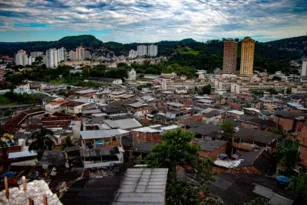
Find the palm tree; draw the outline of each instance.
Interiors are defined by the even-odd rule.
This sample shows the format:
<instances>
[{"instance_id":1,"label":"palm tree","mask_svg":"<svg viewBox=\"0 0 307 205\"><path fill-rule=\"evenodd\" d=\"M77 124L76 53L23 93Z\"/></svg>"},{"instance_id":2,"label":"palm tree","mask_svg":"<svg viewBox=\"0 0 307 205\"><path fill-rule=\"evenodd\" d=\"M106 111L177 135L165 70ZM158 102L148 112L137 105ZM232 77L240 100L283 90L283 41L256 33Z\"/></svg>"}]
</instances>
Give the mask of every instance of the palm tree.
<instances>
[{"instance_id":1,"label":"palm tree","mask_svg":"<svg viewBox=\"0 0 307 205\"><path fill-rule=\"evenodd\" d=\"M7 142L8 140L12 140L12 138L13 136L7 133L5 133L5 135L4 133L0 139L0 147L2 154L1 162L2 162L4 170L6 170L8 166L8 146Z\"/></svg>"},{"instance_id":2,"label":"palm tree","mask_svg":"<svg viewBox=\"0 0 307 205\"><path fill-rule=\"evenodd\" d=\"M62 148L65 149L66 147L70 147L74 146L74 143L70 136L67 136L65 139L64 143L62 143Z\"/></svg>"},{"instance_id":3,"label":"palm tree","mask_svg":"<svg viewBox=\"0 0 307 205\"><path fill-rule=\"evenodd\" d=\"M42 127L38 130L33 132L31 135L30 139L32 140L30 145L29 147L29 151L33 151L33 150L37 152L37 156L39 160L42 156L45 150L51 150L54 143L52 139L54 139L53 132L46 128Z\"/></svg>"}]
</instances>

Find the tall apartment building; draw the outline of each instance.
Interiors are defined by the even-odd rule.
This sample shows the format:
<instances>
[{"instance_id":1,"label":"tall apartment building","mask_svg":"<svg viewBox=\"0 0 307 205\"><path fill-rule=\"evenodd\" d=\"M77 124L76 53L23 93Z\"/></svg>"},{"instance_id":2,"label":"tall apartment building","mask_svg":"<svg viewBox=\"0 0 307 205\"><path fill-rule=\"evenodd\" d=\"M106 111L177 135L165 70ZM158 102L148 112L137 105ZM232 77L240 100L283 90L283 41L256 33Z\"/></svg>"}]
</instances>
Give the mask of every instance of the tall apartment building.
<instances>
[{"instance_id":1,"label":"tall apartment building","mask_svg":"<svg viewBox=\"0 0 307 205\"><path fill-rule=\"evenodd\" d=\"M158 46L156 45L149 45L148 48L148 54L146 55L153 57L157 56L158 52Z\"/></svg>"},{"instance_id":2,"label":"tall apartment building","mask_svg":"<svg viewBox=\"0 0 307 205\"><path fill-rule=\"evenodd\" d=\"M66 59L66 49L63 47L57 50L57 58L58 62L65 61Z\"/></svg>"},{"instance_id":3,"label":"tall apartment building","mask_svg":"<svg viewBox=\"0 0 307 205\"><path fill-rule=\"evenodd\" d=\"M68 55L70 60L72 61L76 60L76 52L72 50L70 52L69 50L69 55Z\"/></svg>"},{"instance_id":4,"label":"tall apartment building","mask_svg":"<svg viewBox=\"0 0 307 205\"><path fill-rule=\"evenodd\" d=\"M81 60L85 59L84 56L85 56L84 51L85 51L83 47L82 46L78 46L80 47L76 48L76 60Z\"/></svg>"},{"instance_id":5,"label":"tall apartment building","mask_svg":"<svg viewBox=\"0 0 307 205\"><path fill-rule=\"evenodd\" d=\"M137 46L137 52L138 56L143 57L141 56L146 56L147 54L147 46L145 45L141 45Z\"/></svg>"},{"instance_id":6,"label":"tall apartment building","mask_svg":"<svg viewBox=\"0 0 307 205\"><path fill-rule=\"evenodd\" d=\"M34 58L38 57L43 55L43 52L37 51L33 52L30 52L30 56Z\"/></svg>"},{"instance_id":7,"label":"tall apartment building","mask_svg":"<svg viewBox=\"0 0 307 205\"><path fill-rule=\"evenodd\" d=\"M131 58L136 58L138 56L138 52L132 49L132 50L129 51L129 53L128 57Z\"/></svg>"},{"instance_id":8,"label":"tall apartment building","mask_svg":"<svg viewBox=\"0 0 307 205\"><path fill-rule=\"evenodd\" d=\"M307 58L303 60L302 65L301 75L302 77L306 77L307 75Z\"/></svg>"},{"instance_id":9,"label":"tall apartment building","mask_svg":"<svg viewBox=\"0 0 307 205\"><path fill-rule=\"evenodd\" d=\"M241 51L241 58L240 71L240 75L249 77L253 75L254 56L255 42L255 41L248 37L246 37L242 40Z\"/></svg>"},{"instance_id":10,"label":"tall apartment building","mask_svg":"<svg viewBox=\"0 0 307 205\"><path fill-rule=\"evenodd\" d=\"M15 64L17 65L21 65L23 66L28 65L28 57L26 53L27 52L23 50L19 50L15 56Z\"/></svg>"},{"instance_id":11,"label":"tall apartment building","mask_svg":"<svg viewBox=\"0 0 307 205\"><path fill-rule=\"evenodd\" d=\"M46 51L46 67L49 68L56 68L58 65L58 53L56 49L50 49Z\"/></svg>"},{"instance_id":12,"label":"tall apartment building","mask_svg":"<svg viewBox=\"0 0 307 205\"><path fill-rule=\"evenodd\" d=\"M237 53L238 43L235 41L231 39L224 41L224 46L223 63L223 74L231 74L235 73L236 69L237 61Z\"/></svg>"},{"instance_id":13,"label":"tall apartment building","mask_svg":"<svg viewBox=\"0 0 307 205\"><path fill-rule=\"evenodd\" d=\"M87 59L91 59L91 55L89 51L85 50L84 53L84 58Z\"/></svg>"}]
</instances>

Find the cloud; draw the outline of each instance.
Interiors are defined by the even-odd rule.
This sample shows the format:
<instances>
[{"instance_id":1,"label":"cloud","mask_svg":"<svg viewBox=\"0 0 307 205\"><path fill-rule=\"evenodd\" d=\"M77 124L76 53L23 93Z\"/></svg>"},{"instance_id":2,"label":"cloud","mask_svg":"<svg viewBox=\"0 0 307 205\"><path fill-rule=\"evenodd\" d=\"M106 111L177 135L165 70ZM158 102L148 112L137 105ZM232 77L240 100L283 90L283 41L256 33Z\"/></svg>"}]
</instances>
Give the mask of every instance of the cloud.
<instances>
[{"instance_id":1,"label":"cloud","mask_svg":"<svg viewBox=\"0 0 307 205\"><path fill-rule=\"evenodd\" d=\"M2 0L0 3L0 22L4 22L3 26L0 25L0 31L13 30L17 32L22 29L24 32L33 30L70 31L73 33L76 31L89 32L93 30L100 31L104 34L107 29L107 34L103 35L103 41L137 42L152 42L162 40L177 40L190 37L203 41L214 38L231 37L255 36L256 40L269 39L275 39L285 37L303 35L306 33L307 21L307 1L303 0L228 0L226 1L214 0L104 0Z\"/></svg>"}]
</instances>

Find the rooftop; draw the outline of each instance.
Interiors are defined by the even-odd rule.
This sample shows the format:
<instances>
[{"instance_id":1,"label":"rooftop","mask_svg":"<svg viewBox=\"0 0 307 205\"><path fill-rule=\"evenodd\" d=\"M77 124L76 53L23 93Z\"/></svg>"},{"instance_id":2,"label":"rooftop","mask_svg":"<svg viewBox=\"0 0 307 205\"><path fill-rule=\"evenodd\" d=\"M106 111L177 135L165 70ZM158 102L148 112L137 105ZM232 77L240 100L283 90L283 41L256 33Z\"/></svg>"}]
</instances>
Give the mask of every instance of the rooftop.
<instances>
[{"instance_id":1,"label":"rooftop","mask_svg":"<svg viewBox=\"0 0 307 205\"><path fill-rule=\"evenodd\" d=\"M125 175L117 194L117 195L113 202L113 205L123 205L132 204L136 205L140 204L165 205L165 191L166 183L167 179L168 169L162 168L131 168L126 171Z\"/></svg>"},{"instance_id":2,"label":"rooftop","mask_svg":"<svg viewBox=\"0 0 307 205\"><path fill-rule=\"evenodd\" d=\"M118 129L112 129L108 130L99 130L81 131L80 134L82 139L94 139L109 138L115 136L128 134L129 132L124 130Z\"/></svg>"}]
</instances>

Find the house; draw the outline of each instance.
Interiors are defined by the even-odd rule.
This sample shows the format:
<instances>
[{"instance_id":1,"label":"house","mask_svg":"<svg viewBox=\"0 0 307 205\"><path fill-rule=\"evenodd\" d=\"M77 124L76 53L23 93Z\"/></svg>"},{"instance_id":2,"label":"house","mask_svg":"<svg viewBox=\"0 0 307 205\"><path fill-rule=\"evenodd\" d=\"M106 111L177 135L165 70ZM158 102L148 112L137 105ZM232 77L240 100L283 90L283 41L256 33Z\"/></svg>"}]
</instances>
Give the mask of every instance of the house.
<instances>
[{"instance_id":1,"label":"house","mask_svg":"<svg viewBox=\"0 0 307 205\"><path fill-rule=\"evenodd\" d=\"M215 181L211 183L210 188L210 192L216 195L222 199L226 205L231 205L244 204L258 198L263 198L267 199L269 204L276 205L288 205L295 204L297 196L294 192L289 190L285 190L284 187L277 184L275 179L270 177L236 173L222 173L215 176Z\"/></svg>"},{"instance_id":2,"label":"house","mask_svg":"<svg viewBox=\"0 0 307 205\"><path fill-rule=\"evenodd\" d=\"M129 134L129 132L124 130L118 129L110 129L108 130L100 130L80 131L80 137L81 141L80 154L83 161L84 168L88 168L101 167L111 166L115 164L119 164L125 162L123 157L124 151L122 147L122 137Z\"/></svg>"},{"instance_id":3,"label":"house","mask_svg":"<svg viewBox=\"0 0 307 205\"><path fill-rule=\"evenodd\" d=\"M234 148L244 151L249 151L254 149L258 147L263 147L271 151L272 152L274 152L276 148L277 141L281 139L282 137L281 135L270 132L269 132L247 128L240 128L239 131L234 134L234 140L239 142L234 142L232 143Z\"/></svg>"},{"instance_id":4,"label":"house","mask_svg":"<svg viewBox=\"0 0 307 205\"><path fill-rule=\"evenodd\" d=\"M128 168L123 177L117 176L108 176L83 179L76 181L61 198L62 204L81 204L85 205L108 204L120 205L129 204L158 204L165 205L165 190L167 179L168 169L160 168Z\"/></svg>"},{"instance_id":5,"label":"house","mask_svg":"<svg viewBox=\"0 0 307 205\"><path fill-rule=\"evenodd\" d=\"M113 201L113 204L121 205L126 204L159 204L163 205L167 202L165 201L166 197L166 189L168 169L164 168L129 168L126 172L124 176L119 189Z\"/></svg>"},{"instance_id":6,"label":"house","mask_svg":"<svg viewBox=\"0 0 307 205\"><path fill-rule=\"evenodd\" d=\"M215 165L212 170L215 173L223 173L225 172L234 173L249 174L262 176L260 175L272 175L275 173L276 169L276 161L274 157L267 151L264 150L266 149L261 149L257 151L252 151L244 153L236 153L237 156L230 156L235 159L234 160L230 159L221 159L219 158L214 161L214 165Z\"/></svg>"},{"instance_id":7,"label":"house","mask_svg":"<svg viewBox=\"0 0 307 205\"><path fill-rule=\"evenodd\" d=\"M124 82L120 79L114 78L109 78L93 77L89 77L88 80L90 81L102 83L112 83L114 85L122 85L123 83Z\"/></svg>"},{"instance_id":8,"label":"house","mask_svg":"<svg viewBox=\"0 0 307 205\"><path fill-rule=\"evenodd\" d=\"M211 139L220 138L220 127L216 125L208 124L202 124L202 125L192 128L188 129L188 131L190 131L194 133L196 138L205 139Z\"/></svg>"},{"instance_id":9,"label":"house","mask_svg":"<svg viewBox=\"0 0 307 205\"><path fill-rule=\"evenodd\" d=\"M127 110L133 114L134 116L138 118L143 117L147 114L148 114L152 111L153 107L153 106L139 102L134 102L136 103L128 104L128 106Z\"/></svg>"},{"instance_id":10,"label":"house","mask_svg":"<svg viewBox=\"0 0 307 205\"><path fill-rule=\"evenodd\" d=\"M45 105L45 109L47 113L52 113L50 114L57 112L61 112L65 110L65 107L61 107L61 105L70 102L66 100L56 100L54 101L53 101Z\"/></svg>"},{"instance_id":11,"label":"house","mask_svg":"<svg viewBox=\"0 0 307 205\"><path fill-rule=\"evenodd\" d=\"M142 127L142 126L136 119L132 118L126 118L128 119L112 120L106 120L104 121L110 128L115 129L113 128L125 129L129 130L132 129Z\"/></svg>"},{"instance_id":12,"label":"house","mask_svg":"<svg viewBox=\"0 0 307 205\"><path fill-rule=\"evenodd\" d=\"M128 71L128 79L129 81L133 81L136 80L136 76L137 74L135 70L134 69L130 69L132 70Z\"/></svg>"},{"instance_id":13,"label":"house","mask_svg":"<svg viewBox=\"0 0 307 205\"><path fill-rule=\"evenodd\" d=\"M217 158L220 154L222 154L226 153L227 143L227 141L219 140L210 140L200 139L202 140L196 139L198 140L193 140L193 142L191 143L199 145L200 149L199 153L199 157L204 158L208 158L213 159Z\"/></svg>"}]
</instances>

